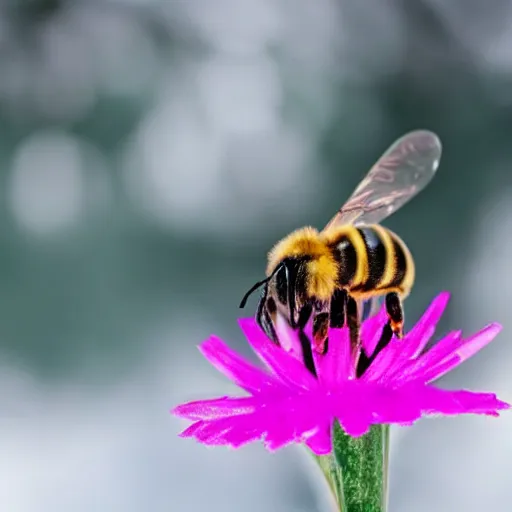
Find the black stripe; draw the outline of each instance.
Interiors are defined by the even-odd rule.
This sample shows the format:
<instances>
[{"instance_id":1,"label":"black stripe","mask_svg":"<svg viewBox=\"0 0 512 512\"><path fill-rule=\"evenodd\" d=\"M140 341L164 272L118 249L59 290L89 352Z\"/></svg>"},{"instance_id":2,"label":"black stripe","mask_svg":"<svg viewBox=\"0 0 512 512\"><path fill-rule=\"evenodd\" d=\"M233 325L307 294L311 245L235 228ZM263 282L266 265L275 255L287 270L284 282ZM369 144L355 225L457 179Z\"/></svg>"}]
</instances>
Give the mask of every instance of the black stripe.
<instances>
[{"instance_id":1,"label":"black stripe","mask_svg":"<svg viewBox=\"0 0 512 512\"><path fill-rule=\"evenodd\" d=\"M405 277L407 270L407 262L406 257L402 248L400 244L393 238L393 245L394 249L396 266L395 265L396 270L394 278L392 282L390 283L389 288L400 287Z\"/></svg>"},{"instance_id":2,"label":"black stripe","mask_svg":"<svg viewBox=\"0 0 512 512\"><path fill-rule=\"evenodd\" d=\"M370 227L358 228L358 230L362 236L367 250L368 260L368 279L358 289L365 291L375 290L382 279L386 269L387 256L385 247L379 235L379 233Z\"/></svg>"},{"instance_id":3,"label":"black stripe","mask_svg":"<svg viewBox=\"0 0 512 512\"><path fill-rule=\"evenodd\" d=\"M344 236L336 245L337 250L333 252L339 259L339 282L340 286L346 286L350 285L354 278L357 268L357 254L353 245L348 237Z\"/></svg>"}]
</instances>

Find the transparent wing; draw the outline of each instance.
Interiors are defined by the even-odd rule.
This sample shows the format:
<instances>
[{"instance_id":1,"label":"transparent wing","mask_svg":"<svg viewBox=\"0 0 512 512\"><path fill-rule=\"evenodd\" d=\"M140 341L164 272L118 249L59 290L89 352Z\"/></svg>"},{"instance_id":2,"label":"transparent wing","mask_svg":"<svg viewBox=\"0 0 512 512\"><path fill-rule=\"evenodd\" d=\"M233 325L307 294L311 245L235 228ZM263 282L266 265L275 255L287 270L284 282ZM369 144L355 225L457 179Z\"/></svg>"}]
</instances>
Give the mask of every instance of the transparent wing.
<instances>
[{"instance_id":1,"label":"transparent wing","mask_svg":"<svg viewBox=\"0 0 512 512\"><path fill-rule=\"evenodd\" d=\"M433 177L437 169L441 155L442 149L440 139L433 133L428 131L421 130L408 133L394 143L382 156L372 168L347 201L326 226L324 230L340 224L378 223L399 209L427 185Z\"/></svg>"}]
</instances>

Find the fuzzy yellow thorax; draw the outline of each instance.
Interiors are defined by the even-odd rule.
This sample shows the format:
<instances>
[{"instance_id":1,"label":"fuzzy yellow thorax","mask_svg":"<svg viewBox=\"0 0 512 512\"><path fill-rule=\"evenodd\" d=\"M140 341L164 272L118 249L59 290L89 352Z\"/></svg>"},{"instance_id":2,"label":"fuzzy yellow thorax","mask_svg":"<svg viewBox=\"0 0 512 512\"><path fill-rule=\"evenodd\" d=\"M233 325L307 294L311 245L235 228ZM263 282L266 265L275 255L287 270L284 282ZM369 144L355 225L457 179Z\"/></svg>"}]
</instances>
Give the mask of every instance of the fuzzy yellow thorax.
<instances>
[{"instance_id":1,"label":"fuzzy yellow thorax","mask_svg":"<svg viewBox=\"0 0 512 512\"><path fill-rule=\"evenodd\" d=\"M338 264L335 259L332 251L318 231L311 227L306 227L295 231L276 244L269 254L268 258L267 275L271 274L282 260L286 258L298 258L307 256L311 259L306 263L307 273L307 294L320 300L329 300L336 288L338 276Z\"/></svg>"}]
</instances>

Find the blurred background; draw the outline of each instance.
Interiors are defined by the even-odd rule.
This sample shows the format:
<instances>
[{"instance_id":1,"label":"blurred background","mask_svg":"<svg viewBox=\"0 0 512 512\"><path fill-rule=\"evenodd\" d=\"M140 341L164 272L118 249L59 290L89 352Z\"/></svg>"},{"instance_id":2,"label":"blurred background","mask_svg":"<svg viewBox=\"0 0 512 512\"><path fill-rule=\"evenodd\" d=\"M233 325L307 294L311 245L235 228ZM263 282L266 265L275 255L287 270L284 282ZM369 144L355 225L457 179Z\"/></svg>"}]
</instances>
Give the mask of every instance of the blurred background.
<instances>
[{"instance_id":1,"label":"blurred background","mask_svg":"<svg viewBox=\"0 0 512 512\"><path fill-rule=\"evenodd\" d=\"M447 288L454 296L437 334L462 327L467 334L494 320L505 323L504 331L493 344L441 381L442 386L492 391L512 402L512 326L510 321L512 229L512 1L370 0L364 1L310 0L3 0L0 4L0 511L5 512L200 512L204 511L293 512L328 510L301 449L291 447L271 456L257 443L240 450L208 449L177 437L184 424L169 415L168 410L182 401L230 393L235 389L203 360L195 346L214 332L248 355L236 322L240 297L264 272L266 252L276 240L303 224L323 226L385 149L408 129L426 128L439 133L445 148L437 177L425 191L385 224L405 238L417 260L417 286L405 305L409 325L418 318L435 294ZM424 420L412 428L393 430L390 505L391 512L508 510L512 495L512 416L505 413L501 420L468 417Z\"/></svg>"}]
</instances>

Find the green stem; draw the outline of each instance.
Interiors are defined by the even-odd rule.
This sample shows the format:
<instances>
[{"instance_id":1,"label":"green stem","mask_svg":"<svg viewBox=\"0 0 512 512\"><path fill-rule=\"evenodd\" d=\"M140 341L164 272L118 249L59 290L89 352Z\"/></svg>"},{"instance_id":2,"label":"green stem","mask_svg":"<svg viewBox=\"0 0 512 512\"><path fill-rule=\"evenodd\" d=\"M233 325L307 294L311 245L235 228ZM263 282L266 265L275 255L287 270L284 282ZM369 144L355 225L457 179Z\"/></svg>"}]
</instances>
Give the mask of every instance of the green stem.
<instances>
[{"instance_id":1,"label":"green stem","mask_svg":"<svg viewBox=\"0 0 512 512\"><path fill-rule=\"evenodd\" d=\"M329 455L315 457L327 480L336 501L339 512L387 512L389 442L389 425L374 425L367 434L358 438L351 437L344 433L336 421L333 430L333 452Z\"/></svg>"}]
</instances>

